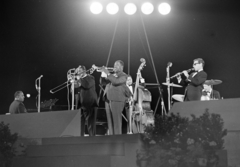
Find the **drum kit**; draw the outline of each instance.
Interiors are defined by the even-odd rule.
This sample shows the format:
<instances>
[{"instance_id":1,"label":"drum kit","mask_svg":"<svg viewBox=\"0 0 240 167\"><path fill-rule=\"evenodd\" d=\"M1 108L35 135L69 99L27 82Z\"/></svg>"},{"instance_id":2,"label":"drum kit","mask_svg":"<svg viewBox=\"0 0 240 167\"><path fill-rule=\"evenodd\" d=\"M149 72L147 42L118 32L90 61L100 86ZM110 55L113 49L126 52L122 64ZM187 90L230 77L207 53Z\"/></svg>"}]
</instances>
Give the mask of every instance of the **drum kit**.
<instances>
[{"instance_id":1,"label":"drum kit","mask_svg":"<svg viewBox=\"0 0 240 167\"><path fill-rule=\"evenodd\" d=\"M204 84L214 86L212 85L217 85L222 83L222 81L220 80L215 80L211 79L213 80L206 80Z\"/></svg>"},{"instance_id":2,"label":"drum kit","mask_svg":"<svg viewBox=\"0 0 240 167\"><path fill-rule=\"evenodd\" d=\"M222 83L222 81L220 80L216 80L210 79L212 80L206 80L204 84L214 86L212 85L217 85ZM173 96L172 94L172 99L173 99L178 102L183 102L184 100L184 95L180 94L174 94ZM183 86L179 85L172 83L161 83L164 85L174 87L180 88Z\"/></svg>"}]
</instances>

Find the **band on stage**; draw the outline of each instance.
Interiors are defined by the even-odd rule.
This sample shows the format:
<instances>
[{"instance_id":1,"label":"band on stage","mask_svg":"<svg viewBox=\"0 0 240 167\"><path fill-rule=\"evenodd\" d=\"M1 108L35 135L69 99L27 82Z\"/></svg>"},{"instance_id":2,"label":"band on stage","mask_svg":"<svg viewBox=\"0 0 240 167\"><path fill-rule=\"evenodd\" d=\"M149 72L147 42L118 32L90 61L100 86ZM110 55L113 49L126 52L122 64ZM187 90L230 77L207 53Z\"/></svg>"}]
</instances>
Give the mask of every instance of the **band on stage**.
<instances>
[{"instance_id":1,"label":"band on stage","mask_svg":"<svg viewBox=\"0 0 240 167\"><path fill-rule=\"evenodd\" d=\"M104 100L109 135L113 135L122 134L122 119L126 119L127 123L127 134L138 133L143 133L146 126L150 126L154 124L154 116L155 114L151 108L152 97L150 91L146 88L146 84L141 72L146 65L145 59L141 58L139 68L138 68L135 82L133 82L133 78L128 74L124 73L124 62L120 60L115 61L113 67L104 67L106 66L99 67L94 65L87 71L85 66L81 65L75 69L70 69L67 74L68 81L66 82L67 86L71 84L72 103L73 109L81 109L81 136L84 136L86 124L89 136L93 136L96 135L96 125L97 109L99 106L99 99ZM221 99L220 93L212 87L222 83L222 81L214 79L208 80L208 76L204 69L205 61L201 58L193 59L193 68L178 73L170 77L169 73L169 69L172 65L172 63L168 63L167 70L167 75L166 82L162 84L168 88L168 101L169 109L175 102L194 101L202 101L217 100ZM27 112L23 104L24 96L22 91L17 91L14 96L14 101L10 107L10 114L24 113ZM101 72L100 85L103 91L102 97L98 98L96 91L96 86L95 77L91 75L94 71ZM170 89L176 88L180 88L182 87L186 88L183 94L177 94L171 95ZM127 114L122 114L124 110ZM54 93L51 89L50 93Z\"/></svg>"}]
</instances>

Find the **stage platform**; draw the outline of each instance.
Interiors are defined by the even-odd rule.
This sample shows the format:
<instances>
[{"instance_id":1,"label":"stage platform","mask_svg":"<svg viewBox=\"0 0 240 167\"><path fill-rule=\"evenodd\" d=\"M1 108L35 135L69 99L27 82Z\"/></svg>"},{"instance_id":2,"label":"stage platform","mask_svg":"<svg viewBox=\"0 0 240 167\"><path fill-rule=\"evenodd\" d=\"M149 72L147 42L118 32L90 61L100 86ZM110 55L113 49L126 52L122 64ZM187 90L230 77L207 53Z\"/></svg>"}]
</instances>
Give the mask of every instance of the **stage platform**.
<instances>
[{"instance_id":1,"label":"stage platform","mask_svg":"<svg viewBox=\"0 0 240 167\"><path fill-rule=\"evenodd\" d=\"M124 135L105 135L105 133L101 136L89 137L91 136L80 137L80 117L81 113L80 110L71 110L67 111L59 111L36 113L19 114L9 115L0 115L0 122L5 122L3 123L8 124L12 133L18 133L20 137L19 138L15 145L17 149L17 156L13 162L13 167L92 167L97 167L101 166L106 167L137 167L136 162L136 150L141 148L140 134ZM105 122L98 122L99 126Z\"/></svg>"},{"instance_id":2,"label":"stage platform","mask_svg":"<svg viewBox=\"0 0 240 167\"><path fill-rule=\"evenodd\" d=\"M23 149L26 149L26 154L21 155L14 159L13 163L13 167L124 167L137 167L136 162L136 151L141 148L140 134L135 134L133 135L112 135L106 136L84 137L59 137L53 138L31 139L19 139L17 145L22 145ZM22 154L20 150L18 150L18 154Z\"/></svg>"},{"instance_id":3,"label":"stage platform","mask_svg":"<svg viewBox=\"0 0 240 167\"><path fill-rule=\"evenodd\" d=\"M17 133L23 138L42 138L53 137L76 136L80 136L81 131L80 116L81 115L80 110L66 110L64 111L55 111L41 112L39 113L35 112L23 114L5 115L0 115L0 122L2 121L9 124L10 128L12 132ZM101 107L97 112L96 128L96 134L103 135L107 134L107 120L104 108L103 110ZM87 132L87 130L84 131Z\"/></svg>"},{"instance_id":4,"label":"stage platform","mask_svg":"<svg viewBox=\"0 0 240 167\"><path fill-rule=\"evenodd\" d=\"M34 113L10 115L0 115L0 122L8 123L12 133L13 132L19 133L20 137L16 144L18 156L14 160L13 167L97 167L137 167L136 160L136 151L141 148L140 134L122 135L114 135L110 136L106 135L91 137L80 137L80 110L71 110L69 111L58 111L38 113ZM240 98L234 99L226 99L222 100L175 103L170 112L179 113L183 116L190 117L191 114L198 116L204 113L207 108L210 113L216 113L220 114L224 121L224 125L228 132L227 136L225 138L225 148L227 151L227 162L229 167L240 167L240 161L239 157L240 153L240 121L237 120L240 118Z\"/></svg>"}]
</instances>

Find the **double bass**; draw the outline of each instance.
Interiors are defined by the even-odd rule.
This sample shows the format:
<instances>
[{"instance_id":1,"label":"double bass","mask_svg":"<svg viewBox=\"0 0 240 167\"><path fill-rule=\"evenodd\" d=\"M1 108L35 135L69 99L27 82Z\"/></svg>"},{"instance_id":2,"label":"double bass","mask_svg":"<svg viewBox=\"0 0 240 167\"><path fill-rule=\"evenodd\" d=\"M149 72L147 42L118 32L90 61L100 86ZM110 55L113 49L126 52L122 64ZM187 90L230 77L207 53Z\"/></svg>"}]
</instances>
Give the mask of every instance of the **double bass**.
<instances>
[{"instance_id":1,"label":"double bass","mask_svg":"<svg viewBox=\"0 0 240 167\"><path fill-rule=\"evenodd\" d=\"M137 74L134 91L132 101L129 108L130 112L130 117L131 119L129 121L130 133L143 133L146 126L155 124L154 123L154 117L152 109L151 111L151 107L150 103L152 100L151 93L143 86L139 84L140 79L142 79L141 70L146 66L146 62L145 59L142 58L140 59L141 63L138 69Z\"/></svg>"}]
</instances>

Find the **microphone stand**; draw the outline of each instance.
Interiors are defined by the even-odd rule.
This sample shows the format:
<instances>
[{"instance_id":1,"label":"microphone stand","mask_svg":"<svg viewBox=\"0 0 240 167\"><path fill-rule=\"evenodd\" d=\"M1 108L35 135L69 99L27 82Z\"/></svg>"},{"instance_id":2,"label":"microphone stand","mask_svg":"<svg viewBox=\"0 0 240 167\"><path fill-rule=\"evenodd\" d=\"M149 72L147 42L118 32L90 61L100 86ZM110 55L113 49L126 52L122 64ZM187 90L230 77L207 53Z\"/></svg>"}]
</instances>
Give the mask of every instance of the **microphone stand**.
<instances>
[{"instance_id":1,"label":"microphone stand","mask_svg":"<svg viewBox=\"0 0 240 167\"><path fill-rule=\"evenodd\" d=\"M170 71L169 73L170 69L169 71L170 67L169 69L170 66L167 66L166 70L167 72L166 81L167 85L168 97L168 111L170 111L171 105L171 99L170 86Z\"/></svg>"},{"instance_id":2,"label":"microphone stand","mask_svg":"<svg viewBox=\"0 0 240 167\"><path fill-rule=\"evenodd\" d=\"M71 110L74 110L74 105L75 107L74 102L75 98L74 89L75 80L76 70L78 70L74 68L69 70L68 71L67 76L69 82L70 80L71 86L72 100L72 102L71 107L72 105ZM75 72L72 72L73 71Z\"/></svg>"},{"instance_id":3,"label":"microphone stand","mask_svg":"<svg viewBox=\"0 0 240 167\"><path fill-rule=\"evenodd\" d=\"M40 113L40 104L41 90L41 85L40 87L41 83L41 78L44 76L41 75L40 77L35 80L35 85L38 92L38 106L37 104L38 109L38 113ZM37 84L38 81L38 86Z\"/></svg>"},{"instance_id":4,"label":"microphone stand","mask_svg":"<svg viewBox=\"0 0 240 167\"><path fill-rule=\"evenodd\" d=\"M72 79L71 82L72 96L72 109L70 110L74 110L74 99L75 101L74 97L75 99L74 88L74 79Z\"/></svg>"}]
</instances>

